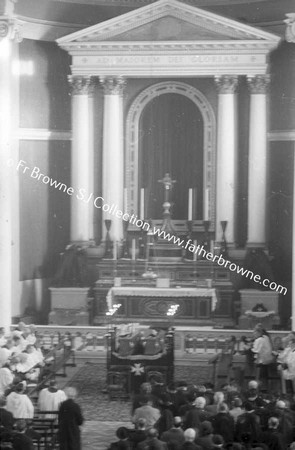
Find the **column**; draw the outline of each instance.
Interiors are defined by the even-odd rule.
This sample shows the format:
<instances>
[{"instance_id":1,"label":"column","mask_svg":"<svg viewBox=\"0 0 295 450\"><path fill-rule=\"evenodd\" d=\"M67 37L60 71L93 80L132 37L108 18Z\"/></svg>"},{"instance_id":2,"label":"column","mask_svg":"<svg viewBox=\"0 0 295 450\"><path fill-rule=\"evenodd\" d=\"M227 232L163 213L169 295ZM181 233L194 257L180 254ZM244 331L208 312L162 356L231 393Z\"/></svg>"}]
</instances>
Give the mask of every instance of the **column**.
<instances>
[{"instance_id":1,"label":"column","mask_svg":"<svg viewBox=\"0 0 295 450\"><path fill-rule=\"evenodd\" d=\"M104 114L103 137L103 194L104 204L109 205L110 209L108 213L107 208L103 211L103 220L110 219L112 222L110 231L111 239L115 241L120 241L123 237L123 220L110 212L113 204L115 209L123 211L124 163L123 119L123 92L126 82L123 77L102 77L100 80L104 90ZM105 235L106 229L103 223L103 230Z\"/></svg>"},{"instance_id":2,"label":"column","mask_svg":"<svg viewBox=\"0 0 295 450\"><path fill-rule=\"evenodd\" d=\"M14 197L16 192L18 156L16 151L17 145L16 140L13 135L18 124L15 123L15 111L18 107L18 99L16 95L18 79L18 74L13 69L18 61L15 58L17 54L17 43L21 40L19 35L17 22L12 19L2 20L0 22L0 133L0 268L0 287L1 291L0 300L0 327L4 327L8 333L11 323L13 294L18 293L19 277L19 273L18 266L15 268L14 253L14 246L17 245L18 239L15 233L15 221L17 221L15 205L18 199Z\"/></svg>"},{"instance_id":3,"label":"column","mask_svg":"<svg viewBox=\"0 0 295 450\"><path fill-rule=\"evenodd\" d=\"M233 76L226 75L215 78L218 90L218 106L217 159L217 175L216 198L216 240L221 240L222 236L222 231L220 221L227 220L226 239L229 245L233 245L235 241L235 237L234 233L235 227L235 202L236 180L236 171L237 119L236 96L235 94L238 82L238 76Z\"/></svg>"},{"instance_id":4,"label":"column","mask_svg":"<svg viewBox=\"0 0 295 450\"><path fill-rule=\"evenodd\" d=\"M266 217L266 192L267 150L267 128L266 105L266 92L269 81L269 75L259 75L247 78L250 91L250 110L249 133L248 193L248 233L247 246L252 247L265 247Z\"/></svg>"},{"instance_id":5,"label":"column","mask_svg":"<svg viewBox=\"0 0 295 450\"><path fill-rule=\"evenodd\" d=\"M89 242L93 237L93 214L92 209L94 208L93 201L93 137L91 137L92 128L90 119L92 119L91 114L93 110L91 107L92 102L90 94L92 94L93 86L93 81L91 77L73 76L69 76L69 80L72 90L72 143L71 166L71 185L74 189L74 193L71 197L71 240L73 243L77 242Z\"/></svg>"},{"instance_id":6,"label":"column","mask_svg":"<svg viewBox=\"0 0 295 450\"><path fill-rule=\"evenodd\" d=\"M293 156L294 160L293 167L294 165L293 176L293 213L292 232L292 295L291 326L291 330L295 332L295 141L294 143L294 149Z\"/></svg>"}]
</instances>

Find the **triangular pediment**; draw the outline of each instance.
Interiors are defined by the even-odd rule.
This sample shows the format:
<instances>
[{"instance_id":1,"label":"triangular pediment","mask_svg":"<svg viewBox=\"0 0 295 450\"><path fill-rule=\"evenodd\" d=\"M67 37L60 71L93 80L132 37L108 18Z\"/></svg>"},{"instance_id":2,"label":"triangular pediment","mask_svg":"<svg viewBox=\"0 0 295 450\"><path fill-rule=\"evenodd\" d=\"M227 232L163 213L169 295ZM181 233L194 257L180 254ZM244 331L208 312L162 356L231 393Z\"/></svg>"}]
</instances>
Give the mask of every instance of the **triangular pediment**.
<instances>
[{"instance_id":1,"label":"triangular pediment","mask_svg":"<svg viewBox=\"0 0 295 450\"><path fill-rule=\"evenodd\" d=\"M135 41L151 41L155 42L159 41L209 41L236 40L240 41L255 40L269 41L280 40L277 36L227 18L212 13L180 2L176 0L160 0L152 4L135 10L104 22L74 33L62 38L57 41L61 46L69 44L92 42L103 42L110 41L114 42Z\"/></svg>"}]
</instances>

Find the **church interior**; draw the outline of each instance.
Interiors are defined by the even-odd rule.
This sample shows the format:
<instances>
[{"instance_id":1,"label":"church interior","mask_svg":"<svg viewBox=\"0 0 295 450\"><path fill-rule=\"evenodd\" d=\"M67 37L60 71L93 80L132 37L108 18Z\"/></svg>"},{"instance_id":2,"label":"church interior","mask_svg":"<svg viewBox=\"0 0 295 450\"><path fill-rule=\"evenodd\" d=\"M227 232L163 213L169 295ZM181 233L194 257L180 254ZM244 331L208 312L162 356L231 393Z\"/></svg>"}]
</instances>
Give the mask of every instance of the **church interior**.
<instances>
[{"instance_id":1,"label":"church interior","mask_svg":"<svg viewBox=\"0 0 295 450\"><path fill-rule=\"evenodd\" d=\"M107 324L113 305L119 304L114 316L117 323L164 323L172 305L174 326L206 326L229 329L250 329L263 319L268 329L288 330L292 327L293 207L295 117L294 96L294 14L291 1L237 0L142 1L66 0L0 0L1 95L0 116L1 164L1 325L6 328L20 320L41 325L102 326Z\"/></svg>"},{"instance_id":2,"label":"church interior","mask_svg":"<svg viewBox=\"0 0 295 450\"><path fill-rule=\"evenodd\" d=\"M37 448L110 449L117 429L123 441L131 436L137 421L130 415L132 395L145 394L132 405L135 412L153 399L153 413L159 416L147 429L160 434L159 414L174 402L188 409L174 409L189 429L189 408L207 404L210 430L214 429L217 448L243 448L223 446L223 442L234 442L228 425L218 428L212 417L217 411L215 391L222 395L217 407L231 408L230 395L237 391L246 409L247 398L255 407L270 407L294 411L295 247L295 13L293 0L0 0L0 409L9 411L10 397L27 394L31 412L24 416L12 409L14 419L28 420L8 440L22 437L27 423L43 434L32 438ZM71 447L60 417L67 400L78 413L75 444ZM43 395L58 394L62 400L49 406L39 400ZM291 431L284 436L288 445L295 442L295 419ZM163 443L153 447L127 446L123 449L168 449ZM269 359L261 361L261 342Z\"/></svg>"}]
</instances>

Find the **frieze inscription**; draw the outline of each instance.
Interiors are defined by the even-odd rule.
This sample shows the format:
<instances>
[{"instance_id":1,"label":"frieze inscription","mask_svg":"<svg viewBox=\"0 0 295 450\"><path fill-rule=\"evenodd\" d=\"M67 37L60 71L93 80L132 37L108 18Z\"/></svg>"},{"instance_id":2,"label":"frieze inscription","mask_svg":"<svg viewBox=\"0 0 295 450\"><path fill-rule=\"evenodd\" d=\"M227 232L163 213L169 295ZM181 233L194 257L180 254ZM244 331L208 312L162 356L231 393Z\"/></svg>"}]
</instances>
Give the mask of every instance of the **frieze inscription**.
<instances>
[{"instance_id":1,"label":"frieze inscription","mask_svg":"<svg viewBox=\"0 0 295 450\"><path fill-rule=\"evenodd\" d=\"M206 55L199 54L191 55L179 55L132 55L98 56L90 56L86 57L76 56L74 58L74 65L81 65L116 66L143 65L141 66L152 65L160 66L165 65L171 65L176 66L185 64L188 65L202 64L200 65L231 64L248 64L265 63L265 55L239 55L235 54L229 55L220 54Z\"/></svg>"}]
</instances>

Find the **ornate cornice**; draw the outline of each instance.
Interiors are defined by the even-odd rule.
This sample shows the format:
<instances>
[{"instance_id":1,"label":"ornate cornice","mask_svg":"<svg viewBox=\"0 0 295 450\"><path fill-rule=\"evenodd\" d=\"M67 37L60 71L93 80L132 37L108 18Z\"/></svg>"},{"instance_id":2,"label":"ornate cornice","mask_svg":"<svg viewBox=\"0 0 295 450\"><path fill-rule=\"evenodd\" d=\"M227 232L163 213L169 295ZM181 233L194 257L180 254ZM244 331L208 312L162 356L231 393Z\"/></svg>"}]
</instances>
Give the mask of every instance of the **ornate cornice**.
<instances>
[{"instance_id":1,"label":"ornate cornice","mask_svg":"<svg viewBox=\"0 0 295 450\"><path fill-rule=\"evenodd\" d=\"M105 95L122 95L125 87L126 85L126 81L124 77L100 77L100 82L103 87Z\"/></svg>"},{"instance_id":2,"label":"ornate cornice","mask_svg":"<svg viewBox=\"0 0 295 450\"><path fill-rule=\"evenodd\" d=\"M236 76L228 75L225 75L221 76L216 76L215 79L216 84L218 91L219 94L234 94L236 91L238 84L238 77Z\"/></svg>"},{"instance_id":3,"label":"ornate cornice","mask_svg":"<svg viewBox=\"0 0 295 450\"><path fill-rule=\"evenodd\" d=\"M74 55L79 54L83 54L84 51L103 52L111 52L120 51L131 52L155 51L159 52L174 51L182 51L191 52L195 51L202 52L212 51L241 52L245 53L256 52L267 52L274 48L274 43L269 41L243 40L211 40L207 41L204 40L200 41L142 41L122 42L118 41L94 42L72 42L61 46Z\"/></svg>"},{"instance_id":4,"label":"ornate cornice","mask_svg":"<svg viewBox=\"0 0 295 450\"><path fill-rule=\"evenodd\" d=\"M295 13L290 13L286 14L287 19L284 20L284 21L287 25L286 31L285 33L286 41L291 43L295 43Z\"/></svg>"},{"instance_id":5,"label":"ornate cornice","mask_svg":"<svg viewBox=\"0 0 295 450\"><path fill-rule=\"evenodd\" d=\"M4 39L2 38L7 38L14 41L18 43L22 41L22 37L21 32L22 23L19 21L15 19L8 18L5 16L0 16L0 40Z\"/></svg>"},{"instance_id":6,"label":"ornate cornice","mask_svg":"<svg viewBox=\"0 0 295 450\"><path fill-rule=\"evenodd\" d=\"M266 94L267 91L269 86L270 80L270 76L271 75L267 74L266 75L262 75L250 76L247 77L247 80L249 88L251 94Z\"/></svg>"},{"instance_id":7,"label":"ornate cornice","mask_svg":"<svg viewBox=\"0 0 295 450\"><path fill-rule=\"evenodd\" d=\"M69 75L68 78L69 83L71 87L71 93L74 95L91 95L93 92L96 81L94 77L88 76L77 76Z\"/></svg>"}]
</instances>

